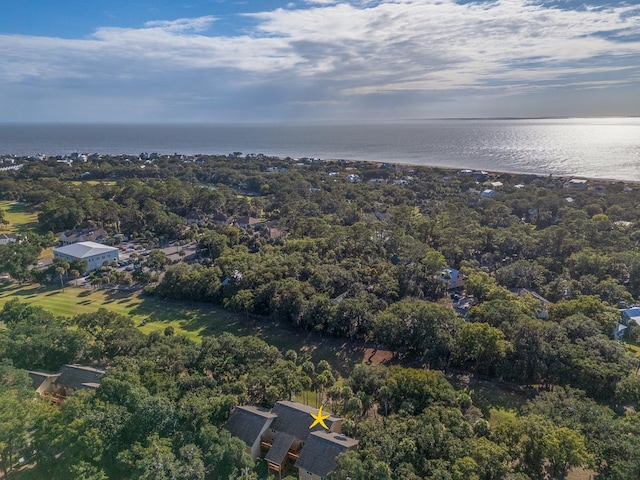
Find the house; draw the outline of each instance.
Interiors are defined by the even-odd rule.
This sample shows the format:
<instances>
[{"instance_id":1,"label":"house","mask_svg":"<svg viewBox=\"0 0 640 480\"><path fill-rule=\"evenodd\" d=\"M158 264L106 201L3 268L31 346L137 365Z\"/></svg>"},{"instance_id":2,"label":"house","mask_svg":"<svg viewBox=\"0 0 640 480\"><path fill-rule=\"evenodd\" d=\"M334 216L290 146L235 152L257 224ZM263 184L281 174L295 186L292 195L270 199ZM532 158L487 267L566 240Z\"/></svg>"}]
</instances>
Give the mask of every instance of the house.
<instances>
[{"instance_id":1,"label":"house","mask_svg":"<svg viewBox=\"0 0 640 480\"><path fill-rule=\"evenodd\" d=\"M496 192L495 190L491 189L486 189L480 193L481 197L486 198L491 198L495 196Z\"/></svg>"},{"instance_id":2,"label":"house","mask_svg":"<svg viewBox=\"0 0 640 480\"><path fill-rule=\"evenodd\" d=\"M28 371L29 375L32 379L34 388L39 395L48 396L60 399L68 396L79 390L95 390L100 386L101 378L104 374L105 370L89 366L67 364L62 366L58 373L54 373L35 371Z\"/></svg>"},{"instance_id":3,"label":"house","mask_svg":"<svg viewBox=\"0 0 640 480\"><path fill-rule=\"evenodd\" d=\"M459 288L464 286L464 281L461 274L458 270L451 268L447 267L441 271L440 275L435 277L444 281L448 290Z\"/></svg>"},{"instance_id":4,"label":"house","mask_svg":"<svg viewBox=\"0 0 640 480\"><path fill-rule=\"evenodd\" d=\"M231 225L232 221L233 223L233 218L221 213L218 213L213 216L212 221L213 219L214 224L219 225L224 225L226 226Z\"/></svg>"},{"instance_id":5,"label":"house","mask_svg":"<svg viewBox=\"0 0 640 480\"><path fill-rule=\"evenodd\" d=\"M254 227L260 225L266 221L253 217L241 217L235 220L235 225L240 228L244 230L248 229L250 227Z\"/></svg>"},{"instance_id":6,"label":"house","mask_svg":"<svg viewBox=\"0 0 640 480\"><path fill-rule=\"evenodd\" d=\"M620 319L616 325L613 334L614 339L621 340L625 336L632 321L639 325L640 325L640 306L633 306L630 308L624 309L620 309Z\"/></svg>"},{"instance_id":7,"label":"house","mask_svg":"<svg viewBox=\"0 0 640 480\"><path fill-rule=\"evenodd\" d=\"M588 186L588 181L584 179L571 179L567 184L568 188L574 189L578 189L582 190L587 188Z\"/></svg>"},{"instance_id":8,"label":"house","mask_svg":"<svg viewBox=\"0 0 640 480\"><path fill-rule=\"evenodd\" d=\"M64 396L68 396L79 390L85 389L92 390L97 389L100 385L101 378L104 374L105 370L96 368L89 366L66 364L60 369L58 378L55 382L56 387Z\"/></svg>"},{"instance_id":9,"label":"house","mask_svg":"<svg viewBox=\"0 0 640 480\"><path fill-rule=\"evenodd\" d=\"M344 451L357 445L357 441L341 434L343 418L331 415L325 421L328 431L319 425L309 428L313 420L311 414L317 414L317 409L293 401L278 401L271 411L255 406L237 406L230 416L226 426L230 433L244 441L255 462L262 452L268 468L281 473L291 463L299 472L299 478L318 480L325 478L329 472L334 469L337 456Z\"/></svg>"},{"instance_id":10,"label":"house","mask_svg":"<svg viewBox=\"0 0 640 480\"><path fill-rule=\"evenodd\" d=\"M361 178L359 175L355 174L351 173L353 174L349 174L346 176L346 180L351 183L356 183L361 182Z\"/></svg>"},{"instance_id":11,"label":"house","mask_svg":"<svg viewBox=\"0 0 640 480\"><path fill-rule=\"evenodd\" d=\"M50 394L55 391L55 382L60 375L60 373L53 373L33 371L29 371L28 373L31 378L33 382L33 386L36 392L41 395Z\"/></svg>"},{"instance_id":12,"label":"house","mask_svg":"<svg viewBox=\"0 0 640 480\"><path fill-rule=\"evenodd\" d=\"M490 185L494 188L498 188L503 186L503 183L499 181L495 181L490 183Z\"/></svg>"},{"instance_id":13,"label":"house","mask_svg":"<svg viewBox=\"0 0 640 480\"><path fill-rule=\"evenodd\" d=\"M488 172L484 171L474 171L473 170L472 175L475 181L479 182L486 181L488 177Z\"/></svg>"},{"instance_id":14,"label":"house","mask_svg":"<svg viewBox=\"0 0 640 480\"><path fill-rule=\"evenodd\" d=\"M629 322L633 320L640 326L640 306L634 306L627 309L620 309L621 317L621 322L626 325L629 325Z\"/></svg>"},{"instance_id":15,"label":"house","mask_svg":"<svg viewBox=\"0 0 640 480\"><path fill-rule=\"evenodd\" d=\"M187 222L187 226L200 225L206 222L208 218L206 214L196 210L192 210L194 211L189 212L185 218Z\"/></svg>"},{"instance_id":16,"label":"house","mask_svg":"<svg viewBox=\"0 0 640 480\"><path fill-rule=\"evenodd\" d=\"M615 325L617 326L614 328L613 336L614 340L617 340L622 341L628 329L628 326L619 322Z\"/></svg>"},{"instance_id":17,"label":"house","mask_svg":"<svg viewBox=\"0 0 640 480\"><path fill-rule=\"evenodd\" d=\"M53 249L54 258L61 258L69 262L77 260L82 260L87 262L87 272L94 270L102 266L104 262L119 261L119 252L117 248L104 245L90 241L75 243L59 247Z\"/></svg>"},{"instance_id":18,"label":"house","mask_svg":"<svg viewBox=\"0 0 640 480\"><path fill-rule=\"evenodd\" d=\"M310 434L307 443L301 453L295 465L299 471L299 480L322 480L326 478L331 471L335 470L336 466L336 460L339 455L350 449L357 447L358 441L340 434L324 431L318 431Z\"/></svg>"},{"instance_id":19,"label":"house","mask_svg":"<svg viewBox=\"0 0 640 480\"><path fill-rule=\"evenodd\" d=\"M520 297L526 295L530 295L533 299L537 300L540 306L535 315L539 319L548 319L548 308L551 302L537 293L533 291L523 288L515 289L515 293Z\"/></svg>"},{"instance_id":20,"label":"house","mask_svg":"<svg viewBox=\"0 0 640 480\"><path fill-rule=\"evenodd\" d=\"M102 228L96 228L82 228L65 232L60 235L59 239L63 246L81 242L95 242L100 243L104 241L108 236L107 232Z\"/></svg>"},{"instance_id":21,"label":"house","mask_svg":"<svg viewBox=\"0 0 640 480\"><path fill-rule=\"evenodd\" d=\"M6 245L10 243L16 243L19 239L18 235L9 233L2 233L4 234L0 234L0 245Z\"/></svg>"},{"instance_id":22,"label":"house","mask_svg":"<svg viewBox=\"0 0 640 480\"><path fill-rule=\"evenodd\" d=\"M255 462L260 453L260 445L262 437L270 426L277 415L268 410L261 407L245 405L236 407L229 418L226 426L230 433L239 438L247 444L248 450Z\"/></svg>"}]
</instances>

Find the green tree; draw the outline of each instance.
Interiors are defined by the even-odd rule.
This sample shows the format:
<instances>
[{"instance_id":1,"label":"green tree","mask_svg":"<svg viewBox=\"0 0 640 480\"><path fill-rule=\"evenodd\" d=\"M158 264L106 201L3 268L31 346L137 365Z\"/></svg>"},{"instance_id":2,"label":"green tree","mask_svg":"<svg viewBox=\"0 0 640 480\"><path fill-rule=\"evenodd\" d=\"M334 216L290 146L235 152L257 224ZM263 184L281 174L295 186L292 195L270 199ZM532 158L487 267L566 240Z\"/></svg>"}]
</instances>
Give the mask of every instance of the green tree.
<instances>
[{"instance_id":1,"label":"green tree","mask_svg":"<svg viewBox=\"0 0 640 480\"><path fill-rule=\"evenodd\" d=\"M564 479L571 468L588 465L591 461L591 457L588 452L585 445L584 439L578 432L566 427L559 427L553 429L544 436L543 440L545 441L547 457L551 466L552 476L555 478L560 478Z\"/></svg>"},{"instance_id":2,"label":"green tree","mask_svg":"<svg viewBox=\"0 0 640 480\"><path fill-rule=\"evenodd\" d=\"M471 361L473 365L474 370L485 374L494 375L512 348L511 344L505 340L505 336L502 331L485 323L464 323L461 328L456 337L456 347L454 356L460 365L464 365Z\"/></svg>"},{"instance_id":3,"label":"green tree","mask_svg":"<svg viewBox=\"0 0 640 480\"><path fill-rule=\"evenodd\" d=\"M11 243L0 247L0 269L21 283L29 279L30 268L36 264L42 248L37 245L32 244L28 242L21 242L19 243Z\"/></svg>"},{"instance_id":4,"label":"green tree","mask_svg":"<svg viewBox=\"0 0 640 480\"><path fill-rule=\"evenodd\" d=\"M64 290L64 286L63 277L67 272L70 266L69 262L61 258L54 258L52 265L55 270L55 272L59 275L61 288Z\"/></svg>"},{"instance_id":5,"label":"green tree","mask_svg":"<svg viewBox=\"0 0 640 480\"><path fill-rule=\"evenodd\" d=\"M165 253L161 250L157 249L153 249L149 254L144 262L147 267L148 268L153 271L163 271L168 262L168 259Z\"/></svg>"}]
</instances>

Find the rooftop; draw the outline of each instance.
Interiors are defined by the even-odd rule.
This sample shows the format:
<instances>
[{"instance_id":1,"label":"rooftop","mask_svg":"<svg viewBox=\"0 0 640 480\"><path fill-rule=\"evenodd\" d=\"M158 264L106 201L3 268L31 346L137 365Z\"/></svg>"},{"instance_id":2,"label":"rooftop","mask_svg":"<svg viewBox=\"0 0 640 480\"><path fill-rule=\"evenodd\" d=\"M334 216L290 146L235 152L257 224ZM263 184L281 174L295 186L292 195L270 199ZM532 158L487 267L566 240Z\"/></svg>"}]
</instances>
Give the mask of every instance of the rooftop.
<instances>
[{"instance_id":1,"label":"rooftop","mask_svg":"<svg viewBox=\"0 0 640 480\"><path fill-rule=\"evenodd\" d=\"M321 477L326 477L331 471L335 470L337 457L342 453L358 444L358 441L340 434L324 431L318 431L310 434L306 443L295 465L295 467L311 472Z\"/></svg>"},{"instance_id":2,"label":"rooftop","mask_svg":"<svg viewBox=\"0 0 640 480\"><path fill-rule=\"evenodd\" d=\"M93 242L80 242L69 245L54 248L54 252L72 256L76 258L87 258L96 255L117 252L117 248Z\"/></svg>"},{"instance_id":3,"label":"rooftop","mask_svg":"<svg viewBox=\"0 0 640 480\"><path fill-rule=\"evenodd\" d=\"M237 406L229 417L226 427L232 435L239 438L251 446L260 435L266 423L271 419L276 418L276 415L268 410L261 407L260 406Z\"/></svg>"},{"instance_id":4,"label":"rooftop","mask_svg":"<svg viewBox=\"0 0 640 480\"><path fill-rule=\"evenodd\" d=\"M279 401L274 405L273 412L279 417L272 423L272 428L279 432L284 432L304 441L308 437L310 432L323 430L323 427L319 425L310 430L309 427L313 421L311 414L317 414L318 409L291 401ZM331 430L333 423L341 421L341 418L332 415L324 421Z\"/></svg>"},{"instance_id":5,"label":"rooftop","mask_svg":"<svg viewBox=\"0 0 640 480\"><path fill-rule=\"evenodd\" d=\"M96 389L100 384L100 380L105 371L104 370L88 366L76 365L72 365L66 364L60 370L60 375L56 382L56 386L67 387L77 389Z\"/></svg>"}]
</instances>

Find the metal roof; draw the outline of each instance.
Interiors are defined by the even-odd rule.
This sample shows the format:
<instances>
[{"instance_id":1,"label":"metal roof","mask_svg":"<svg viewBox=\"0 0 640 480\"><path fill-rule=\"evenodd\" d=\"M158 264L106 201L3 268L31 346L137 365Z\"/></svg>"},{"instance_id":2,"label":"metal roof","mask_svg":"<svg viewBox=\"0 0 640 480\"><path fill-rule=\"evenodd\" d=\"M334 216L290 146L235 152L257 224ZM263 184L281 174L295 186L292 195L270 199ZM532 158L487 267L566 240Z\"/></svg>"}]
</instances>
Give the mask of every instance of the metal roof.
<instances>
[{"instance_id":1,"label":"metal roof","mask_svg":"<svg viewBox=\"0 0 640 480\"><path fill-rule=\"evenodd\" d=\"M108 246L94 242L80 242L60 247L54 248L54 253L60 253L77 258L86 258L102 254L117 252L117 248Z\"/></svg>"}]
</instances>

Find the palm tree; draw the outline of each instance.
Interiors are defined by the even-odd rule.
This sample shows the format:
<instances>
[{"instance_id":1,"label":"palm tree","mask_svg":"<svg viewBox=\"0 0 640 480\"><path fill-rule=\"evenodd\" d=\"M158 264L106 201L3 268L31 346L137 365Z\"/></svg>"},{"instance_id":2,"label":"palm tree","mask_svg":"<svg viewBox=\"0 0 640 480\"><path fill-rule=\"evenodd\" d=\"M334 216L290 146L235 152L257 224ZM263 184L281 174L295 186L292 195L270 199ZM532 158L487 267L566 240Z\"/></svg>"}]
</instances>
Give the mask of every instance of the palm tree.
<instances>
[{"instance_id":1,"label":"palm tree","mask_svg":"<svg viewBox=\"0 0 640 480\"><path fill-rule=\"evenodd\" d=\"M60 278L61 286L61 287L64 292L63 274L64 276L65 270L63 267L56 267L56 273L58 273Z\"/></svg>"}]
</instances>

